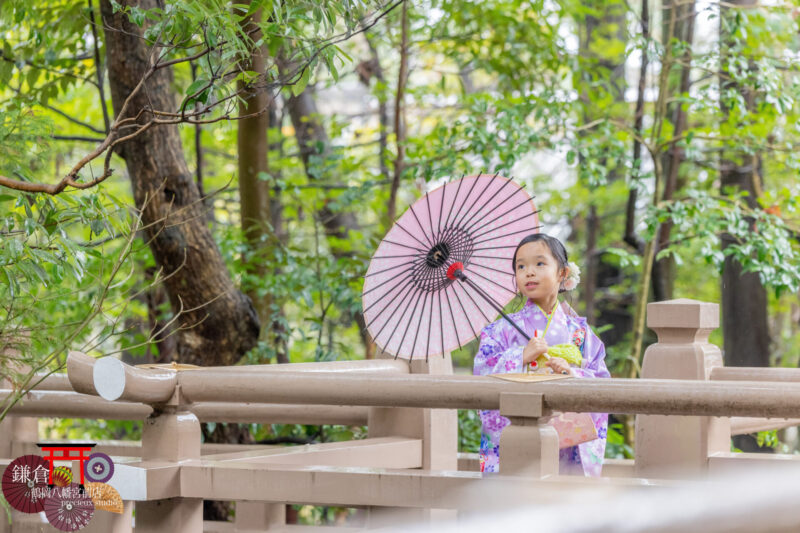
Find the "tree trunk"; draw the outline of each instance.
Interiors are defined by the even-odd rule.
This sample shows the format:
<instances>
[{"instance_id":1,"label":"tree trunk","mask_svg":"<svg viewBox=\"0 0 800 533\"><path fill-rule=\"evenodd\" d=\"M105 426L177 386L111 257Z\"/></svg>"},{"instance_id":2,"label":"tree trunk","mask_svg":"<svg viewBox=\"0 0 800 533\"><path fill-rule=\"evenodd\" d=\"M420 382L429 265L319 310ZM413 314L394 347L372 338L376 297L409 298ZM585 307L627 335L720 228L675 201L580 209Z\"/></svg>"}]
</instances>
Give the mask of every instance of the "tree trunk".
<instances>
[{"instance_id":1,"label":"tree trunk","mask_svg":"<svg viewBox=\"0 0 800 533\"><path fill-rule=\"evenodd\" d=\"M727 257L724 262L722 276L722 315L724 359L727 366L769 366L769 342L766 291L756 273L743 273L741 264L732 257ZM749 193L745 199L750 207L756 207L758 195L755 184L756 173L760 174L760 159L734 150L722 152L720 186L723 195L730 188ZM721 6L720 45L724 46L730 42L730 37L725 32L724 20L732 21L738 6L750 6L755 4L755 0L734 0L728 5ZM723 70L720 81L721 95L732 89L741 92L747 109L740 111L754 110L755 93L729 80ZM733 445L742 451L772 453L773 449L759 447L755 438L750 435L733 436ZM729 108L723 96L721 100L721 109L726 120L734 110ZM730 235L722 234L721 245L724 250L733 240ZM723 51L722 65L726 64Z\"/></svg>"},{"instance_id":2,"label":"tree trunk","mask_svg":"<svg viewBox=\"0 0 800 533\"><path fill-rule=\"evenodd\" d=\"M644 110L644 97L646 89L646 77L648 66L648 54L643 50L641 56L633 126L636 136L633 141L631 179L632 181L640 179L638 175L641 167L642 138ZM636 205L638 198L638 189L633 182L629 192L626 210L625 230L623 240L640 255L644 255L645 245L643 239L635 232ZM646 43L650 38L649 0L642 0L640 18L642 33L642 38Z\"/></svg>"},{"instance_id":3,"label":"tree trunk","mask_svg":"<svg viewBox=\"0 0 800 533\"><path fill-rule=\"evenodd\" d=\"M234 286L207 224L200 194L186 163L177 125L154 126L120 146L119 154L125 159L136 205L141 210L146 234L157 265L167 277L165 284L173 311L180 314L176 348L181 362L205 365L231 365L256 343L259 331L258 318L249 299ZM102 0L101 7L104 25L110 88L115 115L119 114L123 104L149 68L150 52L143 37L143 29L130 22L123 12L114 13L110 0ZM127 109L126 117L135 117L142 109L175 110L171 69L159 69L146 83L146 87L133 98ZM122 1L145 10L160 6L158 0ZM146 111L138 120L147 121L153 117Z\"/></svg>"},{"instance_id":4,"label":"tree trunk","mask_svg":"<svg viewBox=\"0 0 800 533\"><path fill-rule=\"evenodd\" d=\"M268 182L261 177L269 171L268 156L269 149L268 132L270 125L270 109L273 103L271 95L265 89L248 89L243 81L239 81L238 87L242 95L239 105L239 116L253 115L238 121L237 141L238 145L239 181L242 232L248 247L244 264L249 275L261 279L269 275L268 265L271 260L275 238L273 222L271 188ZM267 326L262 329L261 338L275 348L279 364L288 362L287 354L281 349L280 334L274 327L275 320L272 309L272 298L270 294L259 295L258 290L251 287L246 291L257 312L260 323ZM266 75L265 53L263 49L253 49L247 61L242 63L242 70L256 72L262 77ZM240 22L242 29L254 43L261 39L261 32L258 26L261 16L260 10Z\"/></svg>"},{"instance_id":5,"label":"tree trunk","mask_svg":"<svg viewBox=\"0 0 800 533\"><path fill-rule=\"evenodd\" d=\"M725 364L729 366L769 366L769 340L767 318L767 300L766 291L756 273L743 273L740 263L731 257L726 257L722 275L722 310ZM750 207L756 207L758 197L755 185L755 174L760 175L760 159L740 152L730 151L722 154L720 190L724 193L729 188L747 192L745 199ZM754 109L755 93L729 80L723 71L720 84L722 94L731 89L737 89L742 95L748 109ZM722 6L721 20L731 20L735 15L736 7ZM725 24L720 25L720 41L724 46L730 39L725 33ZM742 6L754 5L756 0L735 0L732 4ZM721 104L723 114L728 117L732 111L723 98ZM723 249L732 243L730 235L722 235Z\"/></svg>"},{"instance_id":6,"label":"tree trunk","mask_svg":"<svg viewBox=\"0 0 800 533\"><path fill-rule=\"evenodd\" d=\"M378 99L379 129L379 166L382 179L389 180L389 169L387 164L388 150L387 134L389 119L388 110L386 100L386 91L382 89L380 94L377 95ZM371 56L369 73L375 77L382 86L385 85L385 79L377 48L369 36L369 32L364 31L364 37L370 51ZM362 76L362 82L369 88L369 76Z\"/></svg>"},{"instance_id":7,"label":"tree trunk","mask_svg":"<svg viewBox=\"0 0 800 533\"><path fill-rule=\"evenodd\" d=\"M753 272L743 273L741 264L734 258L730 256L725 259L722 276L722 313L725 365L730 366L769 366L769 341L767 314L767 293L759 278L758 274ZM723 170L721 174L721 188L733 187L750 192L747 200L751 207L755 207L756 197L753 186L753 172L759 171L751 165L737 165L731 161L723 162ZM730 236L726 234L722 236L722 249L733 243Z\"/></svg>"},{"instance_id":8,"label":"tree trunk","mask_svg":"<svg viewBox=\"0 0 800 533\"><path fill-rule=\"evenodd\" d=\"M598 267L599 257L597 251L597 238L599 221L596 205L591 204L589 208L589 214L586 220L586 271L584 285L584 298L585 308L584 313L589 324L595 326L595 294L598 283Z\"/></svg>"},{"instance_id":9,"label":"tree trunk","mask_svg":"<svg viewBox=\"0 0 800 533\"><path fill-rule=\"evenodd\" d=\"M680 4L676 0L672 0L669 8L678 10L675 25L675 37L687 44L677 81L670 80L668 99L674 101L668 105L670 120L673 126L673 137L679 137L686 131L688 124L686 104L673 97L688 93L690 86L691 60L695 18L695 2ZM669 300L673 298L676 264L673 256L667 256L654 261L652 277L653 296L655 301ZM679 169L684 157L684 150L677 142L673 142L662 156L665 181L662 201L670 201L681 186L679 179ZM656 254L669 244L672 226L671 221L667 220L659 227Z\"/></svg>"},{"instance_id":10,"label":"tree trunk","mask_svg":"<svg viewBox=\"0 0 800 533\"><path fill-rule=\"evenodd\" d=\"M408 7L408 0L403 0L401 16L400 62L398 76L397 91L395 96L394 117L395 142L397 151L395 160L388 204L387 208L386 225L387 230L391 227L396 218L396 205L400 182L405 165L406 119L405 115L404 98L405 90L408 77L408 34L409 30Z\"/></svg>"},{"instance_id":11,"label":"tree trunk","mask_svg":"<svg viewBox=\"0 0 800 533\"><path fill-rule=\"evenodd\" d=\"M587 16L583 22L580 34L580 56L584 64L584 75L579 81L578 89L583 103L583 123L587 124L603 117L610 117L624 120L627 112L624 94L626 85L624 73L625 57L624 52L608 53L599 43L614 41L625 42L627 37L625 20L626 14L625 6L620 2L599 2L594 0L584 4L595 9L599 16ZM596 321L596 292L601 286L598 277L601 268L602 246L598 246L597 237L603 235L602 223L603 217L595 203L591 201L585 221L586 241L585 266L582 286L585 316L590 324L605 324L608 317L600 317ZM600 90L610 93L613 98L613 106L600 110L592 103L591 96L595 90L596 79L608 79L608 85ZM614 165L607 175L608 182L612 182L620 178L620 173L616 170L620 166ZM617 313L617 309L598 309L601 315L607 310ZM606 166L608 161L603 157L599 164ZM591 132L587 131L581 136L590 136Z\"/></svg>"}]
</instances>

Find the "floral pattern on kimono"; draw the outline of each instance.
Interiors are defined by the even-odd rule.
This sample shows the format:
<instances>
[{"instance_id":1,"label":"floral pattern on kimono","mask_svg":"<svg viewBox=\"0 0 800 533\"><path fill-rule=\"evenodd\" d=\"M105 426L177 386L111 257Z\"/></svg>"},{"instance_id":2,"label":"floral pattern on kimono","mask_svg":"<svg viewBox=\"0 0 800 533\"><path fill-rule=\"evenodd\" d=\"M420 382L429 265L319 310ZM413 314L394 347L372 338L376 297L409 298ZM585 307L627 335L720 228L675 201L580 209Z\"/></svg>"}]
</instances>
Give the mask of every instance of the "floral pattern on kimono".
<instances>
[{"instance_id":1,"label":"floral pattern on kimono","mask_svg":"<svg viewBox=\"0 0 800 533\"><path fill-rule=\"evenodd\" d=\"M604 362L605 346L588 325L584 317L578 317L567 304L561 303L556 309L545 339L549 346L570 342L575 344L581 351L583 359L580 367L570 365L576 378L611 377ZM481 342L474 360L474 375L484 375L502 373L523 373L522 353L527 340L505 320L501 319L485 327L481 333ZM606 444L608 413L590 413L599 436L595 440L559 450L559 473L564 474L574 474L600 477ZM496 410L479 412L482 423L480 451L481 472L499 472L499 445L501 432L510 422ZM522 310L509 316L532 338L535 329L541 334L547 327L547 317L532 300L528 300Z\"/></svg>"}]
</instances>

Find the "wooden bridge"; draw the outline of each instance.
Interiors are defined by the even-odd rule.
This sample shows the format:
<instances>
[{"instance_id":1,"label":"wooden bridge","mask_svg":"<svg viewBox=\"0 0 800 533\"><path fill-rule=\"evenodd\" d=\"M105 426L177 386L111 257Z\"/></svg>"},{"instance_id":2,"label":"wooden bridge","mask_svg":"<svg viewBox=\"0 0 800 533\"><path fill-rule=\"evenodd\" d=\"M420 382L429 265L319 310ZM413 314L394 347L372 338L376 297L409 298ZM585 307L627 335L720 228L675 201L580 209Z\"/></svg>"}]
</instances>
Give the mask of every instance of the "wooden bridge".
<instances>
[{"instance_id":1,"label":"wooden bridge","mask_svg":"<svg viewBox=\"0 0 800 533\"><path fill-rule=\"evenodd\" d=\"M379 360L209 368L180 371L131 367L114 358L96 359L74 351L68 357L67 374L49 376L16 407L0 428L0 468L27 452L38 454L37 417L144 420L142 442L100 442L96 449L115 457L115 474L110 481L125 501L125 514L97 512L85 532L195 532L300 531L317 527L286 525L286 503L367 508L365 528L385 526L401 519L426 520L451 517L487 505L487 494L498 494L498 506L548 505L567 491L638 493L692 482L695 478L800 466L800 456L731 453L730 435L800 425L800 369L725 368L719 348L707 342L710 331L718 327L718 305L686 299L648 304L648 326L658 334L658 342L645 351L641 379L567 379L536 383L515 383L490 377L453 375L449 357L421 361ZM606 460L603 479L558 476L558 437L545 420L553 410L636 415L635 460ZM368 426L368 439L297 446L201 444L200 422L335 424ZM457 453L457 409L499 409L512 423L502 434L502 474L481 475L474 455ZM202 500L235 501L235 522L202 522ZM15 512L13 526L0 520L0 533L53 530L38 516ZM800 528L800 513L793 506L771 516L790 529ZM770 516L758 515L753 523L768 525ZM699 521L696 530L711 530Z\"/></svg>"}]
</instances>

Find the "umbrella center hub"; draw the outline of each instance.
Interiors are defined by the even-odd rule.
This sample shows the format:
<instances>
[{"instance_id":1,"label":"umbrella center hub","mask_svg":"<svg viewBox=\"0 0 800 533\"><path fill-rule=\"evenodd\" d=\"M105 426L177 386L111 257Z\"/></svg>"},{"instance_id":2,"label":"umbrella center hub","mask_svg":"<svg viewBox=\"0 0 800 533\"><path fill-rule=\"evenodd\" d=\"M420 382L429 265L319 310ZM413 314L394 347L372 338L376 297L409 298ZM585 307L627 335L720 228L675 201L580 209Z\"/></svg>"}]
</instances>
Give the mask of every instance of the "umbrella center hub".
<instances>
[{"instance_id":1,"label":"umbrella center hub","mask_svg":"<svg viewBox=\"0 0 800 533\"><path fill-rule=\"evenodd\" d=\"M453 280L447 277L448 268L455 263L461 263L468 266L473 250L473 242L471 236L460 228L445 228L443 234L427 252L421 252L419 258L411 268L412 280L417 289L430 293L441 290L452 284Z\"/></svg>"},{"instance_id":2,"label":"umbrella center hub","mask_svg":"<svg viewBox=\"0 0 800 533\"><path fill-rule=\"evenodd\" d=\"M428 251L425 262L430 268L437 268L445 264L450 256L450 248L447 243L442 242L435 245Z\"/></svg>"},{"instance_id":3,"label":"umbrella center hub","mask_svg":"<svg viewBox=\"0 0 800 533\"><path fill-rule=\"evenodd\" d=\"M65 509L68 511L72 510L73 506L73 504L69 502L65 504Z\"/></svg>"}]
</instances>

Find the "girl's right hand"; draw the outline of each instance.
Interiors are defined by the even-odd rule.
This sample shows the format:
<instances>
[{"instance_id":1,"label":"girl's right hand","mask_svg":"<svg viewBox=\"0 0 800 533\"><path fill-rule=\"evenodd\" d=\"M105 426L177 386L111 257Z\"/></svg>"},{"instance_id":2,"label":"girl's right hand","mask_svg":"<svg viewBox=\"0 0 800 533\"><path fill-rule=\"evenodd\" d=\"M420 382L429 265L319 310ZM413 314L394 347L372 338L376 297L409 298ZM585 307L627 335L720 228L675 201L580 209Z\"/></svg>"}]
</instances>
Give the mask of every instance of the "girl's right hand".
<instances>
[{"instance_id":1,"label":"girl's right hand","mask_svg":"<svg viewBox=\"0 0 800 533\"><path fill-rule=\"evenodd\" d=\"M542 338L534 336L528 343L523 350L523 364L526 365L536 360L540 356L548 351L549 347L545 340Z\"/></svg>"}]
</instances>

